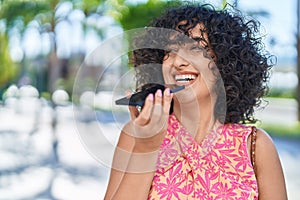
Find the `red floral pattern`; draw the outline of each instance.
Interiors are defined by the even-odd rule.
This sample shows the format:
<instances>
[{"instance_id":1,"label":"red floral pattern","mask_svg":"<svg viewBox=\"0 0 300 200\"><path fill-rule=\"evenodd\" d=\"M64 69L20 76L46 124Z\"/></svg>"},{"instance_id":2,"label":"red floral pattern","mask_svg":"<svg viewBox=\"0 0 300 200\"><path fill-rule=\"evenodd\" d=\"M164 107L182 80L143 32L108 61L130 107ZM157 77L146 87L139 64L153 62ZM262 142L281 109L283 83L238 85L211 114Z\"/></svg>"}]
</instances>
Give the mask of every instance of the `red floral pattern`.
<instances>
[{"instance_id":1,"label":"red floral pattern","mask_svg":"<svg viewBox=\"0 0 300 200\"><path fill-rule=\"evenodd\" d=\"M216 200L220 199L225 200L258 200L258 195L257 182L247 149L247 138L251 132L251 128L241 124L227 124L208 134L204 140L199 144L185 129L179 122L173 114L169 119L169 124L167 134L161 147L158 162L158 166L152 184L148 199L150 200L191 199Z\"/></svg>"}]
</instances>

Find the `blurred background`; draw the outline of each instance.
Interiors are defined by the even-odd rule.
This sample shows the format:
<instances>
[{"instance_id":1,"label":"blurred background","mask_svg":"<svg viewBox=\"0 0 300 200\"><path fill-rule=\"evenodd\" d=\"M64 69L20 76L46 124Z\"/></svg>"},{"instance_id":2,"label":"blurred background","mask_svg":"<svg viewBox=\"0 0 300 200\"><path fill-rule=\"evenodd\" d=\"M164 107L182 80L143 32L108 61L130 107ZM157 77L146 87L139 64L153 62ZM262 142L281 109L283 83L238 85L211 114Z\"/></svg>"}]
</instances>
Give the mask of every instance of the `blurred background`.
<instances>
[{"instance_id":1,"label":"blurred background","mask_svg":"<svg viewBox=\"0 0 300 200\"><path fill-rule=\"evenodd\" d=\"M83 92L74 94L74 84L86 57L96 50L99 56L108 52L96 48L107 40L127 30L144 27L153 16L158 16L166 7L182 1L151 0L16 0L0 0L0 199L91 199L103 199L109 175L109 164L104 157L97 157L97 153L110 157L121 127L128 118L128 113L123 109L114 107L112 92L121 78L124 83L133 80L130 74L124 78L124 73L130 70L126 58L107 67L104 62L90 63L81 74ZM272 137L278 149L285 174L289 198L291 200L299 199L300 177L300 141L299 82L300 62L298 58L300 46L300 34L299 30L300 20L299 2L295 0L282 1L278 0L213 0L198 2L210 3L221 9L227 2L260 21L263 28L264 41L268 50L277 57L277 64L272 70L269 95L266 99L265 108L256 110L256 115L261 121L256 125L265 129ZM99 130L105 137L100 139L94 130ZM99 81L99 74L103 75ZM113 50L114 45L110 43Z\"/></svg>"}]
</instances>

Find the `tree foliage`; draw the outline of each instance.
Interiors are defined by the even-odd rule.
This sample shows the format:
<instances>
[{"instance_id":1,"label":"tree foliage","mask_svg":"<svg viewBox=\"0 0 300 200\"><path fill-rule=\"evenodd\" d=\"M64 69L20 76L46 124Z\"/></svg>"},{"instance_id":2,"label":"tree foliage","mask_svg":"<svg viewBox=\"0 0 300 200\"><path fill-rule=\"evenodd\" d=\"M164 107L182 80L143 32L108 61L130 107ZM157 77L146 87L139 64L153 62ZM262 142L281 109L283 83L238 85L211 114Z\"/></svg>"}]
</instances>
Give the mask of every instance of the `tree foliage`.
<instances>
[{"instance_id":1,"label":"tree foliage","mask_svg":"<svg viewBox=\"0 0 300 200\"><path fill-rule=\"evenodd\" d=\"M7 30L9 30L12 28L16 28L14 27L20 28L17 23L21 21L24 25L22 28L24 29L26 25L30 22L40 13L47 11L49 11L50 7L50 5L48 1L29 1L15 0L11 0L9 1L3 1L3 3L0 12L0 17L5 20Z\"/></svg>"},{"instance_id":2,"label":"tree foliage","mask_svg":"<svg viewBox=\"0 0 300 200\"><path fill-rule=\"evenodd\" d=\"M35 22L36 29L41 33L39 34L45 33L49 35L51 39L51 49L49 53L49 60L53 59L57 59L56 50L57 46L56 34L55 29L57 24L64 21L71 23L68 18L69 13L63 13L63 15L57 15L56 10L64 3L71 5L70 13L74 10L80 10L85 14L85 19L90 15L99 13L99 5L103 4L104 0L30 0L0 0L0 34L2 34L0 38L0 49L1 57L0 72L6 71L6 73L0 73L0 85L9 80L8 71L10 75L13 70L9 70L9 66L13 64L12 60L10 59L8 42L12 31L16 33L17 31L22 40L23 34L31 22ZM49 66L47 73L51 73L53 67ZM83 20L83 27L86 27L85 20ZM51 63L57 63L55 60Z\"/></svg>"},{"instance_id":3,"label":"tree foliage","mask_svg":"<svg viewBox=\"0 0 300 200\"><path fill-rule=\"evenodd\" d=\"M0 33L0 89L4 85L15 76L16 72L16 67L11 58L9 54L8 44L7 35Z\"/></svg>"},{"instance_id":4,"label":"tree foliage","mask_svg":"<svg viewBox=\"0 0 300 200\"><path fill-rule=\"evenodd\" d=\"M153 17L157 17L162 14L163 11L168 7L173 6L177 6L182 4L182 1L176 0L171 1L155 0L148 0L147 2L138 4L131 4L127 3L123 0L110 0L112 6L113 4L112 10L110 10L110 13L114 18L117 22L119 22L124 30L129 30L131 29L144 27L148 25L150 21Z\"/></svg>"}]
</instances>

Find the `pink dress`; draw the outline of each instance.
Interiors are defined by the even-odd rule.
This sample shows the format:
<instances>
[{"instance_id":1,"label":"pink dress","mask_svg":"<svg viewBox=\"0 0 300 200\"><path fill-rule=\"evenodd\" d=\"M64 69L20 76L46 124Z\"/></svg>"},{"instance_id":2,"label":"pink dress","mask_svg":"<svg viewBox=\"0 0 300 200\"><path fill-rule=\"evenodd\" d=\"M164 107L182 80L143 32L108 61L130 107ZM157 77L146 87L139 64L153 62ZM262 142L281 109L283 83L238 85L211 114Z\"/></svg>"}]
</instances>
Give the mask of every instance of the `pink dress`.
<instances>
[{"instance_id":1,"label":"pink dress","mask_svg":"<svg viewBox=\"0 0 300 200\"><path fill-rule=\"evenodd\" d=\"M220 199L225 200L258 200L258 189L256 179L247 148L247 138L251 132L251 128L241 124L227 124L218 128L218 130L210 133L200 144L187 132L173 114L169 119L169 124L167 134L161 147L158 161L158 165L148 197L149 200L180 199L180 200L191 199L216 200Z\"/></svg>"}]
</instances>

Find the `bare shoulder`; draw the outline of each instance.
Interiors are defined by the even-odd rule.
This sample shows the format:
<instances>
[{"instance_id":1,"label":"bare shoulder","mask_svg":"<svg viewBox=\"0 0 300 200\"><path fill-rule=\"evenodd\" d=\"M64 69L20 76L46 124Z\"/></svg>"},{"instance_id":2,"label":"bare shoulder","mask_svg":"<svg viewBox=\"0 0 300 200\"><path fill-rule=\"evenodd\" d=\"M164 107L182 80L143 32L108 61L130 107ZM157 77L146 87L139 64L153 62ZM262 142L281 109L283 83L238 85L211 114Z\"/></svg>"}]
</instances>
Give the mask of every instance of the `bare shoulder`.
<instances>
[{"instance_id":1,"label":"bare shoulder","mask_svg":"<svg viewBox=\"0 0 300 200\"><path fill-rule=\"evenodd\" d=\"M255 158L258 171L259 172L257 173L262 172L269 166L274 166L274 164L279 165L280 163L279 157L276 146L275 145L272 139L267 132L262 129L257 129L256 144L255 154L256 154Z\"/></svg>"},{"instance_id":2,"label":"bare shoulder","mask_svg":"<svg viewBox=\"0 0 300 200\"><path fill-rule=\"evenodd\" d=\"M257 130L256 143L256 147L257 153L261 153L257 155L268 155L274 153L278 154L277 153L276 147L272 139L268 133L264 130L259 128Z\"/></svg>"},{"instance_id":3,"label":"bare shoulder","mask_svg":"<svg viewBox=\"0 0 300 200\"><path fill-rule=\"evenodd\" d=\"M287 199L285 183L284 176L279 156L275 145L272 139L267 132L262 129L257 129L256 146L255 154L256 154L255 158L256 162L256 173L259 189L259 194L260 200L265 199Z\"/></svg>"}]
</instances>

